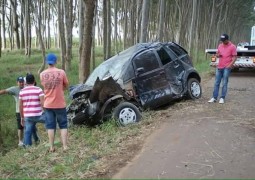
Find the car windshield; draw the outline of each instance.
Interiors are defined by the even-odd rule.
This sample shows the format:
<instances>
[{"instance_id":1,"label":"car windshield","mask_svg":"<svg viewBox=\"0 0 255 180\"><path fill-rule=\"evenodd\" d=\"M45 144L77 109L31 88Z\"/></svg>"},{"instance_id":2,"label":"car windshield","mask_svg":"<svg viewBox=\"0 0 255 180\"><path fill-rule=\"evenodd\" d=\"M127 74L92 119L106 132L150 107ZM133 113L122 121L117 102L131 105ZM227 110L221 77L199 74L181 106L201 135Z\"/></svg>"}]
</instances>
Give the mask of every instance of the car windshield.
<instances>
[{"instance_id":1,"label":"car windshield","mask_svg":"<svg viewBox=\"0 0 255 180\"><path fill-rule=\"evenodd\" d=\"M105 61L96 68L89 77L85 83L85 84L89 86L93 86L98 76L100 80L105 79L108 77L112 76L115 81L116 79L116 81L121 78L123 68L125 65L129 60L133 54L137 49L137 47L135 46L133 46L129 48L112 57Z\"/></svg>"}]
</instances>

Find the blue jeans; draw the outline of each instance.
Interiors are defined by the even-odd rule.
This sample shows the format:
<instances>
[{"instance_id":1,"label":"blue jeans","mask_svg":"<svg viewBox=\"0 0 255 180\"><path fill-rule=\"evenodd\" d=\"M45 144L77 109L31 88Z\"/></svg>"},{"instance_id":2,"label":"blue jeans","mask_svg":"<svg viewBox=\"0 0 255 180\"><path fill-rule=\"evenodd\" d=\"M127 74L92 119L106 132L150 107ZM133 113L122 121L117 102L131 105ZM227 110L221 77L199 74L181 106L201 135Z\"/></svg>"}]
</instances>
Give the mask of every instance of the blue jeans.
<instances>
[{"instance_id":1,"label":"blue jeans","mask_svg":"<svg viewBox=\"0 0 255 180\"><path fill-rule=\"evenodd\" d=\"M35 142L39 141L39 138L37 134L36 121L36 120L41 117L40 116L36 117L26 117L25 119L25 123L24 140L24 145L27 146L31 146L32 144L32 135L33 137Z\"/></svg>"},{"instance_id":2,"label":"blue jeans","mask_svg":"<svg viewBox=\"0 0 255 180\"><path fill-rule=\"evenodd\" d=\"M67 115L66 108L53 109L49 108L45 108L45 112L44 110L46 116L45 125L46 129L56 129L56 124L58 124L59 128L62 129L67 129Z\"/></svg>"},{"instance_id":3,"label":"blue jeans","mask_svg":"<svg viewBox=\"0 0 255 180\"><path fill-rule=\"evenodd\" d=\"M219 90L221 82L222 78L223 79L223 83L222 87L221 98L225 99L227 92L228 85L228 81L231 70L230 68L218 69L217 67L216 71L215 82L214 87L213 96L216 100L218 98Z\"/></svg>"}]
</instances>

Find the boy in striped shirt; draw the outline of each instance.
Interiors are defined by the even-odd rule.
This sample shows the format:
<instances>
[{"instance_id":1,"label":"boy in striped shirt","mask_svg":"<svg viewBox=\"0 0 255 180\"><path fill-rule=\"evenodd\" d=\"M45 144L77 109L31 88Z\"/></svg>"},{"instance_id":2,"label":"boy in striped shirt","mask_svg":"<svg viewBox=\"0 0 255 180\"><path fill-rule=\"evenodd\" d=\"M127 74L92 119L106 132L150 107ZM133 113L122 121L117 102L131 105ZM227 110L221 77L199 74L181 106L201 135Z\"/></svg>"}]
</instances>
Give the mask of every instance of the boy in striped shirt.
<instances>
[{"instance_id":1,"label":"boy in striped shirt","mask_svg":"<svg viewBox=\"0 0 255 180\"><path fill-rule=\"evenodd\" d=\"M35 79L34 75L30 74L29 73L26 77L26 85L20 92L19 96L20 104L19 102L20 107L20 111L22 122L25 126L24 137L24 145L27 146L31 146L32 144L32 134L37 134L36 123L39 119L41 116L43 111L44 95L43 90L39 87L35 86ZM35 142L39 142L39 139L37 135L36 137L34 137Z\"/></svg>"}]
</instances>

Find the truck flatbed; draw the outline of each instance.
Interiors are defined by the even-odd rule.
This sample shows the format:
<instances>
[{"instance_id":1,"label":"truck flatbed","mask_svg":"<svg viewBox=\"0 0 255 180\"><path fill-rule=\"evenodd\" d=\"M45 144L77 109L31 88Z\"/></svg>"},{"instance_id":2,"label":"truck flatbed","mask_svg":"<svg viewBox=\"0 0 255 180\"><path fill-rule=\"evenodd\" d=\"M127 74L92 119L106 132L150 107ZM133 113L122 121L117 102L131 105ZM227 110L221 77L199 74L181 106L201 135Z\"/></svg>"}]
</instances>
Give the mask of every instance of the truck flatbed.
<instances>
[{"instance_id":1,"label":"truck flatbed","mask_svg":"<svg viewBox=\"0 0 255 180\"><path fill-rule=\"evenodd\" d=\"M233 68L255 68L255 49L246 50L244 49L237 49L237 57L236 61L233 66L235 67ZM208 54L212 55L211 57L211 61L210 66L215 67L218 65L219 59L220 58L216 58L215 53L216 55L217 49L207 49L205 50L206 54Z\"/></svg>"}]
</instances>

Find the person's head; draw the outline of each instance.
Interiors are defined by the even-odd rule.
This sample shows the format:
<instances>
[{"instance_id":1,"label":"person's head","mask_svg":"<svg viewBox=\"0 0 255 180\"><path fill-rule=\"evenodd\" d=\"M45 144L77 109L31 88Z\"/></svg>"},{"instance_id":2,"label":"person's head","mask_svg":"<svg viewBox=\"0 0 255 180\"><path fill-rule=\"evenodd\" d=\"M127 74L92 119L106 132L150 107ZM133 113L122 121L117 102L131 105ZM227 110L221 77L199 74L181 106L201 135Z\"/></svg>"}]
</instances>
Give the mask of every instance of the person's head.
<instances>
[{"instance_id":1,"label":"person's head","mask_svg":"<svg viewBox=\"0 0 255 180\"><path fill-rule=\"evenodd\" d=\"M224 44L228 44L229 40L229 36L226 34L222 34L220 37L220 41Z\"/></svg>"},{"instance_id":2,"label":"person's head","mask_svg":"<svg viewBox=\"0 0 255 180\"><path fill-rule=\"evenodd\" d=\"M49 53L48 55L47 53L46 60L47 64L50 65L55 65L57 62L57 56L53 53Z\"/></svg>"},{"instance_id":3,"label":"person's head","mask_svg":"<svg viewBox=\"0 0 255 180\"><path fill-rule=\"evenodd\" d=\"M24 86L24 78L22 76L18 76L20 77L17 77L17 85L22 89Z\"/></svg>"},{"instance_id":4,"label":"person's head","mask_svg":"<svg viewBox=\"0 0 255 180\"><path fill-rule=\"evenodd\" d=\"M34 85L35 83L35 79L34 75L29 73L29 74L26 75L26 84L29 85Z\"/></svg>"}]
</instances>

